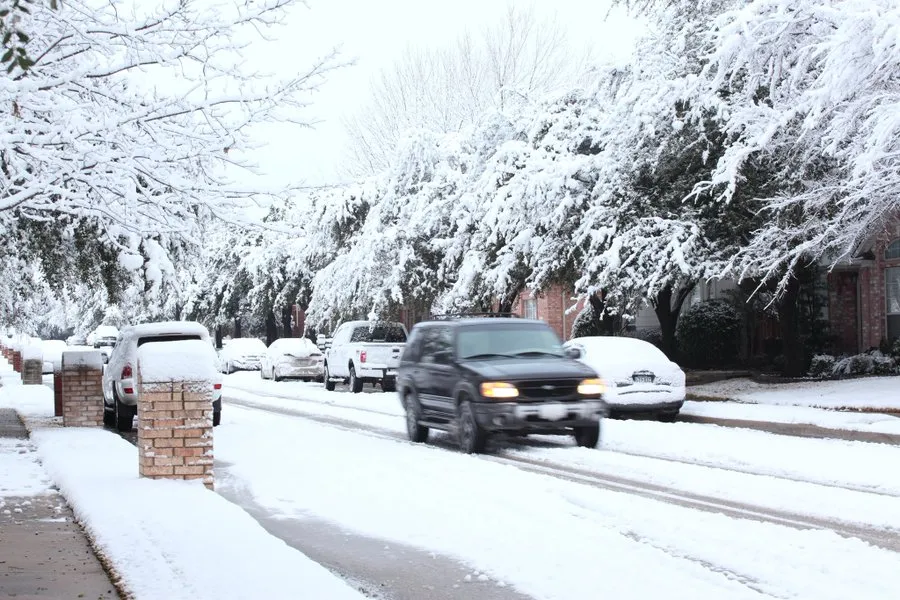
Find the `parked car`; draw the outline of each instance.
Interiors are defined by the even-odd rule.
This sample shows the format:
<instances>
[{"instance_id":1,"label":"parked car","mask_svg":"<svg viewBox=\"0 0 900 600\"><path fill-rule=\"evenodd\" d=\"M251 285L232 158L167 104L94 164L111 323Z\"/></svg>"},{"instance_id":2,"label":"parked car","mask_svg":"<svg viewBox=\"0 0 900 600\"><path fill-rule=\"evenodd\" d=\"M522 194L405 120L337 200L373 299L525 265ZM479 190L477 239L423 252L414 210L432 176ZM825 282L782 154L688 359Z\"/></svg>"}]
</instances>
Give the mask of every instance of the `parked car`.
<instances>
[{"instance_id":1,"label":"parked car","mask_svg":"<svg viewBox=\"0 0 900 600\"><path fill-rule=\"evenodd\" d=\"M235 338L227 342L219 352L219 359L222 371L229 374L239 370L260 370L262 359L267 350L266 345L260 340L256 338Z\"/></svg>"},{"instance_id":2,"label":"parked car","mask_svg":"<svg viewBox=\"0 0 900 600\"><path fill-rule=\"evenodd\" d=\"M407 331L403 323L375 321L352 321L343 323L335 332L332 338L331 345L325 352L324 381L327 390L333 390L337 381L347 381L352 392L359 393L366 382L380 385L385 392L394 391L396 387L396 372L404 345L407 339Z\"/></svg>"},{"instance_id":3,"label":"parked car","mask_svg":"<svg viewBox=\"0 0 900 600\"><path fill-rule=\"evenodd\" d=\"M500 432L519 435L532 433L573 434L578 446L595 447L599 442L601 417L606 413L603 383L593 369L576 360L579 350L564 350L557 335L545 322L514 318L464 318L455 320L421 322L414 327L402 357L397 380L398 392L405 411L409 438L415 442L426 442L431 428L456 433L461 450L467 453L483 452L490 435Z\"/></svg>"},{"instance_id":4,"label":"parked car","mask_svg":"<svg viewBox=\"0 0 900 600\"><path fill-rule=\"evenodd\" d=\"M42 371L44 374L51 373L61 368L61 363L62 353L68 349L67 344L60 340L42 340L39 344L42 350L43 358L43 367Z\"/></svg>"},{"instance_id":5,"label":"parked car","mask_svg":"<svg viewBox=\"0 0 900 600\"><path fill-rule=\"evenodd\" d=\"M69 336L66 340L66 344L69 346L84 346L88 345L87 342L86 337L82 335L74 334L76 335Z\"/></svg>"},{"instance_id":6,"label":"parked car","mask_svg":"<svg viewBox=\"0 0 900 600\"><path fill-rule=\"evenodd\" d=\"M581 353L580 361L596 370L607 383L606 400L612 416L643 413L657 414L661 420L674 420L685 401L685 373L677 364L669 360L664 353L651 343L636 338L605 336L576 337L565 343L565 347L578 349Z\"/></svg>"},{"instance_id":7,"label":"parked car","mask_svg":"<svg viewBox=\"0 0 900 600\"><path fill-rule=\"evenodd\" d=\"M272 343L266 350L261 362L261 377L279 381L286 378L297 378L307 381L314 379L318 380L322 378L324 369L324 355L309 338L280 338Z\"/></svg>"},{"instance_id":8,"label":"parked car","mask_svg":"<svg viewBox=\"0 0 900 600\"><path fill-rule=\"evenodd\" d=\"M214 366L216 358L207 329L201 323L181 321L144 324L125 327L120 333L103 375L104 409L104 425L115 426L118 431L131 431L138 401L137 384L138 373L137 352L141 345L151 342L168 342L188 340L201 340L209 343L209 359ZM222 381L220 377L211 383L213 390L213 426L220 424L222 408L221 397Z\"/></svg>"},{"instance_id":9,"label":"parked car","mask_svg":"<svg viewBox=\"0 0 900 600\"><path fill-rule=\"evenodd\" d=\"M86 340L88 345L100 350L103 355L104 363L107 363L118 338L119 330L113 326L101 325L88 335Z\"/></svg>"}]
</instances>

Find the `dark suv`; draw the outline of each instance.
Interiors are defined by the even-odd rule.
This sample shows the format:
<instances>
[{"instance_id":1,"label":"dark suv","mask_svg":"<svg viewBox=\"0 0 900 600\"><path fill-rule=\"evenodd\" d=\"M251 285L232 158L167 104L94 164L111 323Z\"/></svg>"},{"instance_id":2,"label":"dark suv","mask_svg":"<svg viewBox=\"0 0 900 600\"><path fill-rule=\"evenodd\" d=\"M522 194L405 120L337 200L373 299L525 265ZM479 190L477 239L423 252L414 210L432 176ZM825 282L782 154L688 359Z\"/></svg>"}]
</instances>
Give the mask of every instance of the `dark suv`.
<instances>
[{"instance_id":1,"label":"dark suv","mask_svg":"<svg viewBox=\"0 0 900 600\"><path fill-rule=\"evenodd\" d=\"M607 411L603 400L604 384L591 368L577 361L578 351L565 351L554 331L545 322L513 318L457 318L459 319L421 322L413 328L401 359L397 377L398 392L406 412L409 437L414 442L426 442L430 428L456 432L462 450L467 453L484 451L489 434L502 432L513 434L542 433L572 433L579 446L595 447L599 440L601 418Z\"/></svg>"}]
</instances>

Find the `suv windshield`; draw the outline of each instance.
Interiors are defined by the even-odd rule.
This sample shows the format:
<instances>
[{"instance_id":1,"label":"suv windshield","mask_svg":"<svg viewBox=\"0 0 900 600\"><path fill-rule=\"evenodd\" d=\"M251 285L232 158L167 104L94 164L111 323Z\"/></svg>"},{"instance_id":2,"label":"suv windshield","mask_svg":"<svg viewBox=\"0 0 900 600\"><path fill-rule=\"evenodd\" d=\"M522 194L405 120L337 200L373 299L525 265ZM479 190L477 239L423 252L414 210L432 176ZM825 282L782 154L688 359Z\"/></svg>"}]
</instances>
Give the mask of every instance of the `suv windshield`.
<instances>
[{"instance_id":1,"label":"suv windshield","mask_svg":"<svg viewBox=\"0 0 900 600\"><path fill-rule=\"evenodd\" d=\"M404 329L400 324L390 323L379 323L373 326L371 325L362 325L354 328L350 341L363 343L372 342L401 343L406 342L407 337Z\"/></svg>"},{"instance_id":2,"label":"suv windshield","mask_svg":"<svg viewBox=\"0 0 900 600\"><path fill-rule=\"evenodd\" d=\"M553 356L563 357L563 349L555 333L547 327L531 325L492 327L481 329L463 327L459 329L457 341L458 357L462 359L472 359L504 357Z\"/></svg>"}]
</instances>

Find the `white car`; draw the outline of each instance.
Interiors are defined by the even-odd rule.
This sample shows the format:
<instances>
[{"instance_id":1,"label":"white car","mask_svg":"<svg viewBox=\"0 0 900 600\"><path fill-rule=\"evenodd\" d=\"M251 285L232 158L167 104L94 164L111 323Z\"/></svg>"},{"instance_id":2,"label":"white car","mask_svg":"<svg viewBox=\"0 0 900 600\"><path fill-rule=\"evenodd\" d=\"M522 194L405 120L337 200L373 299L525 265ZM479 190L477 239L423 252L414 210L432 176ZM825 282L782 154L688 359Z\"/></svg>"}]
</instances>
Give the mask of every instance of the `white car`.
<instances>
[{"instance_id":1,"label":"white car","mask_svg":"<svg viewBox=\"0 0 900 600\"><path fill-rule=\"evenodd\" d=\"M642 413L654 413L662 420L674 420L684 403L686 391L684 372L677 364L669 360L664 353L652 344L635 338L607 336L577 337L566 342L563 347L578 349L581 354L580 361L591 367L606 381L607 389L603 399L607 402L611 416Z\"/></svg>"},{"instance_id":2,"label":"white car","mask_svg":"<svg viewBox=\"0 0 900 600\"><path fill-rule=\"evenodd\" d=\"M260 370L263 357L267 350L266 345L260 340L256 338L236 338L227 342L219 352L219 359L222 371L229 374L239 370Z\"/></svg>"},{"instance_id":3,"label":"white car","mask_svg":"<svg viewBox=\"0 0 900 600\"><path fill-rule=\"evenodd\" d=\"M207 342L209 349L209 359L215 371L216 358L207 328L196 322L173 321L167 322L151 323L126 327L121 331L103 374L104 410L104 425L115 426L118 431L130 431L136 414L138 398L137 387L138 375L137 352L141 345L151 342L165 342L189 340L201 340ZM218 379L211 382L213 389L213 426L219 425L221 417L221 375Z\"/></svg>"},{"instance_id":4,"label":"white car","mask_svg":"<svg viewBox=\"0 0 900 600\"><path fill-rule=\"evenodd\" d=\"M343 323L335 332L330 346L325 353L325 372L323 377L326 389L333 390L337 381L347 381L353 393L360 393L365 382L378 383L385 392L395 391L397 370L408 333L404 325L397 322L367 321L352 321Z\"/></svg>"},{"instance_id":5,"label":"white car","mask_svg":"<svg viewBox=\"0 0 900 600\"><path fill-rule=\"evenodd\" d=\"M267 349L261 361L261 377L279 381L286 378L298 378L305 381L314 380L321 380L323 374L324 356L317 346L307 338L280 338L272 343Z\"/></svg>"},{"instance_id":6,"label":"white car","mask_svg":"<svg viewBox=\"0 0 900 600\"><path fill-rule=\"evenodd\" d=\"M63 352L70 349L64 341L58 340L42 340L39 344L42 350L43 358L43 367L42 372L46 374L51 373L61 368L61 360Z\"/></svg>"}]
</instances>

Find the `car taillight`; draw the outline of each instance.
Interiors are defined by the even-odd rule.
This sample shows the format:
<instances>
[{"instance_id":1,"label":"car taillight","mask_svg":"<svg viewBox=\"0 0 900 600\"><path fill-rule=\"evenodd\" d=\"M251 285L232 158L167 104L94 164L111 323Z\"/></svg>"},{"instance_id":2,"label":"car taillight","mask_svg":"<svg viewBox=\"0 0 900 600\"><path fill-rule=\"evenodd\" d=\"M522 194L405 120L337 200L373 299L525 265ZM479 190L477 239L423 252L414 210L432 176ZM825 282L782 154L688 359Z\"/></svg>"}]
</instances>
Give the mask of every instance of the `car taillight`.
<instances>
[{"instance_id":1,"label":"car taillight","mask_svg":"<svg viewBox=\"0 0 900 600\"><path fill-rule=\"evenodd\" d=\"M126 364L123 368L121 373L121 377L122 379L131 378L133 375L133 373L131 365Z\"/></svg>"},{"instance_id":2,"label":"car taillight","mask_svg":"<svg viewBox=\"0 0 900 600\"><path fill-rule=\"evenodd\" d=\"M220 383L215 383L213 386L214 390L219 390L222 388L222 384Z\"/></svg>"},{"instance_id":3,"label":"car taillight","mask_svg":"<svg viewBox=\"0 0 900 600\"><path fill-rule=\"evenodd\" d=\"M134 389L132 388L123 388L123 392L126 394L132 394L134 393Z\"/></svg>"},{"instance_id":4,"label":"car taillight","mask_svg":"<svg viewBox=\"0 0 900 600\"><path fill-rule=\"evenodd\" d=\"M367 352L365 351L361 351L360 354L360 362L365 363L366 361L367 356Z\"/></svg>"}]
</instances>

